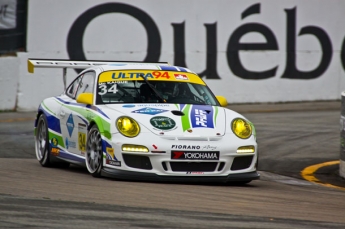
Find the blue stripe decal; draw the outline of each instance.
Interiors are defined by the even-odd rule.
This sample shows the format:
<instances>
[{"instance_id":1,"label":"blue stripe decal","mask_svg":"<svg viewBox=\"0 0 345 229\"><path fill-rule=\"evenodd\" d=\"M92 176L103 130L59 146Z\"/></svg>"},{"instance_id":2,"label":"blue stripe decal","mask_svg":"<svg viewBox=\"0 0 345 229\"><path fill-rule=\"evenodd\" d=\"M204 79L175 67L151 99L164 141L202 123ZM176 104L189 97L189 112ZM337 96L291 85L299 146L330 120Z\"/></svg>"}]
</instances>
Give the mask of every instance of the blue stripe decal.
<instances>
[{"instance_id":1,"label":"blue stripe decal","mask_svg":"<svg viewBox=\"0 0 345 229\"><path fill-rule=\"evenodd\" d=\"M174 66L170 66L160 65L159 68L160 66L161 70L170 71L177 71L178 69Z\"/></svg>"},{"instance_id":2,"label":"blue stripe decal","mask_svg":"<svg viewBox=\"0 0 345 229\"><path fill-rule=\"evenodd\" d=\"M60 149L58 157L59 157L70 160L78 162L83 162L81 163L85 162L85 159L81 157L67 152L61 149Z\"/></svg>"},{"instance_id":3,"label":"blue stripe decal","mask_svg":"<svg viewBox=\"0 0 345 229\"><path fill-rule=\"evenodd\" d=\"M177 67L179 71L184 72L188 72L187 69L181 67Z\"/></svg>"},{"instance_id":4,"label":"blue stripe decal","mask_svg":"<svg viewBox=\"0 0 345 229\"><path fill-rule=\"evenodd\" d=\"M82 104L69 102L65 101L58 97L55 97L56 99L65 104L77 106L84 108L88 108L93 110L99 113L105 117L109 119L110 119L104 112L95 106L91 105Z\"/></svg>"},{"instance_id":5,"label":"blue stripe decal","mask_svg":"<svg viewBox=\"0 0 345 229\"><path fill-rule=\"evenodd\" d=\"M88 125L88 121L82 117L78 115L77 116L86 124L84 125Z\"/></svg>"},{"instance_id":6,"label":"blue stripe decal","mask_svg":"<svg viewBox=\"0 0 345 229\"><path fill-rule=\"evenodd\" d=\"M60 121L59 119L49 113L42 107L40 107L40 109L44 114L47 118L48 126L48 128L56 132L61 134Z\"/></svg>"}]
</instances>

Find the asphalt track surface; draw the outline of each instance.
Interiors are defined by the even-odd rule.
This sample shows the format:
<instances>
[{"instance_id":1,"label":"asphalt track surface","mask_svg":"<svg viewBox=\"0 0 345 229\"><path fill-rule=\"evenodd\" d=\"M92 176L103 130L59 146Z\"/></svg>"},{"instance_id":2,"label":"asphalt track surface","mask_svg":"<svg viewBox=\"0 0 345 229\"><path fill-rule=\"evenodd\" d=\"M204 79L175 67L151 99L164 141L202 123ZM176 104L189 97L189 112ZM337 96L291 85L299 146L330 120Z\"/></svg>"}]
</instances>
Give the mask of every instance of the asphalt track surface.
<instances>
[{"instance_id":1,"label":"asphalt track surface","mask_svg":"<svg viewBox=\"0 0 345 229\"><path fill-rule=\"evenodd\" d=\"M255 124L257 132L260 158L259 165L261 179L244 186L205 183L197 184L140 182L122 181L104 178L94 178L87 173L86 169L74 166L66 169L60 168L42 168L35 158L33 136L33 120L36 113L8 112L0 113L0 228L309 228L345 228L345 181L338 176L339 168L340 132L339 128L340 110L340 101L274 104L230 105L230 108L243 114ZM311 182L302 179L310 177L316 178Z\"/></svg>"}]
</instances>

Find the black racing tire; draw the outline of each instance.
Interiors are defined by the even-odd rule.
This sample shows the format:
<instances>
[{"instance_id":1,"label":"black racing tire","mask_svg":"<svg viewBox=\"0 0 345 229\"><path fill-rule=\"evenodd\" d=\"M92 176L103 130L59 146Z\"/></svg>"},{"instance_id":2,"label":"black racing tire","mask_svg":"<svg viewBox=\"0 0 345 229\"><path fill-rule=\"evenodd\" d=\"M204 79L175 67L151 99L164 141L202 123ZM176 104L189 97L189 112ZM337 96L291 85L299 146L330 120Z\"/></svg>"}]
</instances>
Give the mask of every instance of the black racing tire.
<instances>
[{"instance_id":1,"label":"black racing tire","mask_svg":"<svg viewBox=\"0 0 345 229\"><path fill-rule=\"evenodd\" d=\"M93 125L88 133L86 148L86 151L85 162L88 172L94 177L101 177L101 173L103 166L103 152L101 135L96 125Z\"/></svg>"},{"instance_id":2,"label":"black racing tire","mask_svg":"<svg viewBox=\"0 0 345 229\"><path fill-rule=\"evenodd\" d=\"M251 182L253 180L249 180L245 181L237 181L232 184L240 186L245 185Z\"/></svg>"},{"instance_id":3,"label":"black racing tire","mask_svg":"<svg viewBox=\"0 0 345 229\"><path fill-rule=\"evenodd\" d=\"M50 155L50 151L48 135L49 135L48 130L48 124L46 116L43 114L41 114L38 119L37 123L35 141L35 147L36 155L37 159L42 166L45 167L50 167L51 165Z\"/></svg>"}]
</instances>

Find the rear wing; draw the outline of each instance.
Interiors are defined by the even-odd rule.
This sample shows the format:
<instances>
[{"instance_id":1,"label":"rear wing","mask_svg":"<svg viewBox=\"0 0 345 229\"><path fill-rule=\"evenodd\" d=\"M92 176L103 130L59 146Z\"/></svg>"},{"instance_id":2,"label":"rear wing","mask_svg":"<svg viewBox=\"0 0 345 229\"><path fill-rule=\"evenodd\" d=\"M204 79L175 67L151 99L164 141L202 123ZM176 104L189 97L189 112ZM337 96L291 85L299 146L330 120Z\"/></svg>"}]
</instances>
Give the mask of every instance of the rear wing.
<instances>
[{"instance_id":1,"label":"rear wing","mask_svg":"<svg viewBox=\"0 0 345 229\"><path fill-rule=\"evenodd\" d=\"M63 70L63 80L65 90L66 88L66 80L67 68L80 69L86 69L95 66L103 65L116 64L129 64L129 63L133 64L137 63L144 64L152 64L169 65L168 62L151 62L129 61L79 61L65 60L43 59L30 59L29 57L28 62L28 72L30 73L34 73L34 69L37 68L62 68Z\"/></svg>"}]
</instances>

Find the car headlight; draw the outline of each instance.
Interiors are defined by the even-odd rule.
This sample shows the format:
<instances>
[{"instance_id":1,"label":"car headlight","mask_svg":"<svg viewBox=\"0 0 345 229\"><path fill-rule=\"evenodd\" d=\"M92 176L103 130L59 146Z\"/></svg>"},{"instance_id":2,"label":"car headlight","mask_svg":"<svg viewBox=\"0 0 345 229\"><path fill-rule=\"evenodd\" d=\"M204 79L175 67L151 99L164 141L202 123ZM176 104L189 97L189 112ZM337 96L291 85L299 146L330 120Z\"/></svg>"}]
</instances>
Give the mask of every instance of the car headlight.
<instances>
[{"instance_id":1,"label":"car headlight","mask_svg":"<svg viewBox=\"0 0 345 229\"><path fill-rule=\"evenodd\" d=\"M140 145L127 144L123 144L125 145L122 145L122 151L129 152L149 152L148 148L144 146Z\"/></svg>"},{"instance_id":2,"label":"car headlight","mask_svg":"<svg viewBox=\"0 0 345 229\"><path fill-rule=\"evenodd\" d=\"M140 130L140 128L137 122L133 119L129 117L127 117L123 116L125 117L120 117L116 122L117 129L118 129L120 133L127 137L135 137L139 134Z\"/></svg>"},{"instance_id":3,"label":"car headlight","mask_svg":"<svg viewBox=\"0 0 345 229\"><path fill-rule=\"evenodd\" d=\"M232 130L236 136L242 139L246 139L250 137L252 133L252 128L250 124L250 123L245 120L241 118L237 118L232 121L231 126Z\"/></svg>"}]
</instances>

